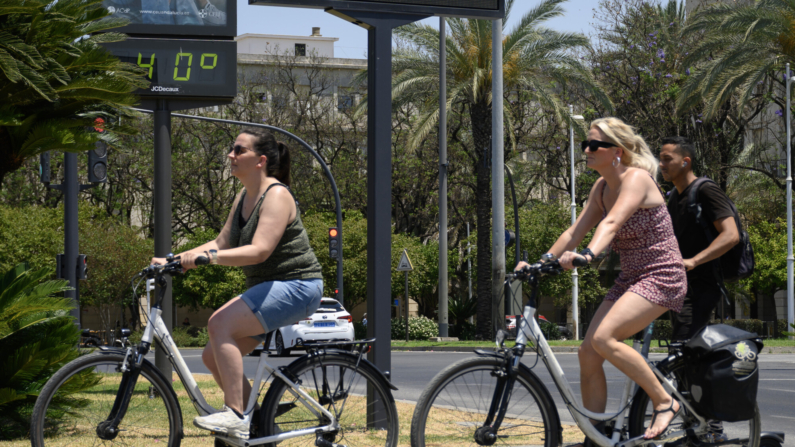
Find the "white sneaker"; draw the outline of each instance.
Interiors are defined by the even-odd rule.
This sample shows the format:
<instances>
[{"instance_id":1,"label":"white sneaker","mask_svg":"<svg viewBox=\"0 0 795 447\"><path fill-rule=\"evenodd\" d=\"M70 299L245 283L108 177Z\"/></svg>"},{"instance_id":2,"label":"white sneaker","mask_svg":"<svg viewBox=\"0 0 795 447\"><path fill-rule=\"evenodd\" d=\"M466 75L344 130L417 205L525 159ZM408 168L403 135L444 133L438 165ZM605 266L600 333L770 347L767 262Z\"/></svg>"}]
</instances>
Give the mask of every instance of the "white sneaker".
<instances>
[{"instance_id":1,"label":"white sneaker","mask_svg":"<svg viewBox=\"0 0 795 447\"><path fill-rule=\"evenodd\" d=\"M199 428L216 432L220 434L225 434L230 437L245 439L249 439L249 427L251 420L250 416L246 416L242 419L235 414L230 408L224 406L222 411L205 416L196 417L193 422L195 426Z\"/></svg>"}]
</instances>

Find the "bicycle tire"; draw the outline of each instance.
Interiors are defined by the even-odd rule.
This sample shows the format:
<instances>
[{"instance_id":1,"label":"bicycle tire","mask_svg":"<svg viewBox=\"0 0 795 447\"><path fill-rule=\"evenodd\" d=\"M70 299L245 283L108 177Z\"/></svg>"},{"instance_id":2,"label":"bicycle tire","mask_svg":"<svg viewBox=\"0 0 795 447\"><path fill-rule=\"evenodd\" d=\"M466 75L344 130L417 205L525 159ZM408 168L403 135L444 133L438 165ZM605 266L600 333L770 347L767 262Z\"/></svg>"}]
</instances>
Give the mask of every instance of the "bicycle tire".
<instances>
[{"instance_id":1,"label":"bicycle tire","mask_svg":"<svg viewBox=\"0 0 795 447\"><path fill-rule=\"evenodd\" d=\"M708 446L713 444L722 445L740 445L746 447L760 447L761 418L758 406L755 407L755 417L747 421L735 422L723 422L723 431L727 436L729 441L734 440L734 443L722 441L720 442L707 440L683 439L678 440L672 439L666 439L666 443L680 443L685 446L695 445ZM638 388L632 403L629 416L629 425L630 437L637 437L644 433L651 418L652 410L649 397L642 388ZM677 358L672 361L668 359L662 361L657 364L657 368L670 380L674 380L676 385L683 383L684 371L686 364L682 358ZM691 419L685 411L673 421L669 427L679 430L691 424Z\"/></svg>"},{"instance_id":2,"label":"bicycle tire","mask_svg":"<svg viewBox=\"0 0 795 447\"><path fill-rule=\"evenodd\" d=\"M473 357L455 363L437 374L420 396L412 418L411 429L411 447L436 446L442 444L460 447L478 444L475 439L475 431L482 425L490 407L497 379L492 373L503 370L503 359L496 357ZM560 445L560 424L555 406L543 384L529 369L520 366L505 417L497 434L496 445L540 445L551 447Z\"/></svg>"},{"instance_id":3,"label":"bicycle tire","mask_svg":"<svg viewBox=\"0 0 795 447\"><path fill-rule=\"evenodd\" d=\"M380 373L371 365L362 361L357 365L357 356L328 353L319 355L303 356L287 366L287 375L306 392L337 417L340 430L324 435L326 440L338 444L343 444L349 447L366 446L396 447L398 442L399 424L396 405L388 385ZM266 436L299 429L328 424L308 411L297 399L283 380L276 378L270 386L263 400L260 425L260 436ZM279 447L315 446L315 436L304 436L281 441ZM368 416L368 409L380 408L376 414ZM328 396L336 396L333 403ZM371 400L368 404L368 394Z\"/></svg>"},{"instance_id":4,"label":"bicycle tire","mask_svg":"<svg viewBox=\"0 0 795 447\"><path fill-rule=\"evenodd\" d=\"M87 445L120 444L149 447L156 442L167 441L168 447L179 447L182 436L182 419L178 401L170 384L151 363L144 361L125 416L120 422L117 436L111 440L103 440L97 435L96 426L108 417L117 395L122 374L118 368L124 361L124 354L118 351L110 353L104 352L82 356L69 363L56 372L43 388L34 406L31 424L31 439L33 447L44 447L49 444L66 445Z\"/></svg>"}]
</instances>

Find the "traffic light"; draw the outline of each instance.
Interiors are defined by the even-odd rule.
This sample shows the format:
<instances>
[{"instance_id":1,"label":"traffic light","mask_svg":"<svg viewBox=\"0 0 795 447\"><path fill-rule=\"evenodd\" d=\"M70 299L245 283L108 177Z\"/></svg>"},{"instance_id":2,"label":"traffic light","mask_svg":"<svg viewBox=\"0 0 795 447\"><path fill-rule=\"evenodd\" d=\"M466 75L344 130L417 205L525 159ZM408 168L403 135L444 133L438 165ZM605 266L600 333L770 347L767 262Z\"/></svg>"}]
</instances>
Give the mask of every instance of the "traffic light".
<instances>
[{"instance_id":1,"label":"traffic light","mask_svg":"<svg viewBox=\"0 0 795 447\"><path fill-rule=\"evenodd\" d=\"M107 181L107 158L108 150L107 143L99 139L95 144L95 149L88 151L88 178L90 183L103 183Z\"/></svg>"},{"instance_id":2,"label":"traffic light","mask_svg":"<svg viewBox=\"0 0 795 447\"><path fill-rule=\"evenodd\" d=\"M50 153L51 152L47 151L40 154L40 181L43 183L50 183L51 168L50 161Z\"/></svg>"},{"instance_id":3,"label":"traffic light","mask_svg":"<svg viewBox=\"0 0 795 447\"><path fill-rule=\"evenodd\" d=\"M332 259L339 259L341 251L340 234L336 227L331 227L333 228L329 228L329 254Z\"/></svg>"},{"instance_id":4,"label":"traffic light","mask_svg":"<svg viewBox=\"0 0 795 447\"><path fill-rule=\"evenodd\" d=\"M76 277L80 280L80 279L84 280L87 279L87 255L83 254L78 255L77 264L76 269L77 267L77 273Z\"/></svg>"}]
</instances>

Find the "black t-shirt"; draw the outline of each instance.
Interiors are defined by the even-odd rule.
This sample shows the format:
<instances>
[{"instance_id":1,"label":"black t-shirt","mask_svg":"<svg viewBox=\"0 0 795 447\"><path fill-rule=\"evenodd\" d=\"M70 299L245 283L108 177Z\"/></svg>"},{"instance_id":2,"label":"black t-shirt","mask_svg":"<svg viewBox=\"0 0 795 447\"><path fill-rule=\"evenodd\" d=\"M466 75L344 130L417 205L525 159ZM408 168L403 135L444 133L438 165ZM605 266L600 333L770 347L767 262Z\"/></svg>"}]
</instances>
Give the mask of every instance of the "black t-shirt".
<instances>
[{"instance_id":1,"label":"black t-shirt","mask_svg":"<svg viewBox=\"0 0 795 447\"><path fill-rule=\"evenodd\" d=\"M690 259L708 247L710 243L706 236L702 226L696 221L695 217L688 209L688 198L693 182L678 195L676 189L672 193L667 205L672 221L674 230L683 259ZM702 212L702 218L708 223L708 227L712 235L712 241L718 234L713 222L734 216L728 197L714 182L704 182L699 188L696 201L701 204ZM698 279L710 279L714 277L712 264L720 260L713 261L700 265L687 273L689 283Z\"/></svg>"}]
</instances>

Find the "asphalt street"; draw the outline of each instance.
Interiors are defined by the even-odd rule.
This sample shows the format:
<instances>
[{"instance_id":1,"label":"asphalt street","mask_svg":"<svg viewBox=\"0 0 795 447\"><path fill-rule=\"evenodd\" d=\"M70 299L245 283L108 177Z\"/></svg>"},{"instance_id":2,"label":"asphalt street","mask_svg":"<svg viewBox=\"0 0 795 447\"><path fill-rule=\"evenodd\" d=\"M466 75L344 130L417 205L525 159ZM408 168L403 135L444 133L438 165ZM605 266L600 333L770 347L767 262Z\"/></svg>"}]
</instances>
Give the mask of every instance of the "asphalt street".
<instances>
[{"instance_id":1,"label":"asphalt street","mask_svg":"<svg viewBox=\"0 0 795 447\"><path fill-rule=\"evenodd\" d=\"M772 354L761 356L759 361L761 373L758 394L758 403L762 416L762 431L780 431L786 433L786 446L795 446L795 354ZM435 352L392 352L391 380L400 390L393 392L396 399L416 402L424 388L439 371L457 361L473 355L469 353ZM626 377L611 365L606 363L606 372L608 384L608 409L616 408ZM557 405L563 423L572 423L573 420L555 387L550 375L540 361L532 369L549 389ZM576 353L556 353L556 357L578 398L579 398L579 368ZM199 349L180 350L189 368L195 373L208 373L201 361ZM303 353L297 350L288 358L265 357L269 364L276 367L288 364ZM250 378L254 375L259 357L248 356L244 360L245 371ZM529 367L535 364L535 356L528 353L522 360ZM652 354L652 358L663 358L663 355Z\"/></svg>"}]
</instances>

